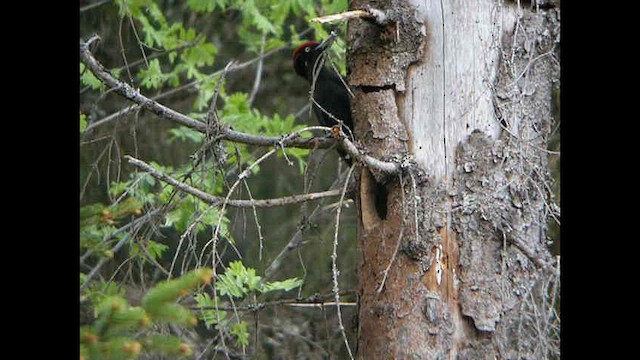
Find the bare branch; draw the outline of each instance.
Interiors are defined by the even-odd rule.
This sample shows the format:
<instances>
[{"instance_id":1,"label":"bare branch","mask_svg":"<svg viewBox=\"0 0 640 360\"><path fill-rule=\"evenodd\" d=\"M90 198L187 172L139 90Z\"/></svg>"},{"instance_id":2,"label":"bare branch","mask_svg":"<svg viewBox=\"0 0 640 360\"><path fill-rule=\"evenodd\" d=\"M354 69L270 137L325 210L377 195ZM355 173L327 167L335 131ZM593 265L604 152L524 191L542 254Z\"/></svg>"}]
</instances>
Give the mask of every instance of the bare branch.
<instances>
[{"instance_id":1,"label":"bare branch","mask_svg":"<svg viewBox=\"0 0 640 360\"><path fill-rule=\"evenodd\" d=\"M341 195L341 189L335 189L326 191L313 193L292 195L279 198L256 200L237 200L229 199L226 205L234 207L248 207L265 208L295 204L319 199L327 197L335 197ZM134 158L125 154L125 158L133 165L148 173L155 178L169 184L182 191L192 195L209 204L216 205L221 204L226 200L222 197L214 196L175 179L157 170L150 165L140 160Z\"/></svg>"},{"instance_id":2,"label":"bare branch","mask_svg":"<svg viewBox=\"0 0 640 360\"><path fill-rule=\"evenodd\" d=\"M79 9L80 12L84 12L86 11L102 5L110 2L112 0L101 0L103 1L98 1L94 3L87 5L84 6Z\"/></svg>"},{"instance_id":3,"label":"bare branch","mask_svg":"<svg viewBox=\"0 0 640 360\"><path fill-rule=\"evenodd\" d=\"M262 228L258 219L258 217L255 204L254 206L253 204L252 208L257 230L259 242L259 259L260 263L262 261L263 249L264 236L263 236L261 228ZM256 201L254 200L250 188L246 180L247 179L243 179L243 182L247 191L248 196L249 194L250 201Z\"/></svg>"},{"instance_id":4,"label":"bare branch","mask_svg":"<svg viewBox=\"0 0 640 360\"><path fill-rule=\"evenodd\" d=\"M264 272L265 276L263 277L262 282L265 282L273 277L275 271L279 268L287 254L299 246L303 239L303 234L308 228L307 223L315 218L319 213L320 205L318 205L305 220L307 221L300 224L295 232L290 238L289 242L287 244L271 262ZM342 190L338 190L340 195Z\"/></svg>"},{"instance_id":5,"label":"bare branch","mask_svg":"<svg viewBox=\"0 0 640 360\"><path fill-rule=\"evenodd\" d=\"M335 14L329 15L313 18L308 21L312 22L317 22L322 24L351 19L352 18L372 17L369 13L363 10L354 10Z\"/></svg>"},{"instance_id":6,"label":"bare branch","mask_svg":"<svg viewBox=\"0 0 640 360\"><path fill-rule=\"evenodd\" d=\"M336 296L332 293L330 294L317 294L307 298L283 299L260 303L248 304L244 306L237 306L233 307L223 306L191 306L190 309L195 311L206 310L226 310L249 311L258 311L270 306L277 306L281 305L294 306L328 306L337 305L334 301L326 301ZM341 296L357 295L355 290L343 290L339 292ZM352 306L353 303L348 303L342 302L338 305L342 306L348 305Z\"/></svg>"},{"instance_id":7,"label":"bare branch","mask_svg":"<svg viewBox=\"0 0 640 360\"><path fill-rule=\"evenodd\" d=\"M269 51L257 57L239 64L235 63L227 69L219 70L210 74L205 78L213 78L221 74L225 71L229 72L243 69L259 61L261 61L282 50L287 48L290 44L288 43L283 46ZM129 112L138 110L141 106L139 105L131 105L131 106L106 116L105 117L94 122L88 126L85 132L88 132L92 129L110 122ZM172 89L170 89L150 98L156 101L177 93L184 90L194 87L206 79L198 79ZM299 35L301 36L312 30L311 28L308 28Z\"/></svg>"},{"instance_id":8,"label":"bare branch","mask_svg":"<svg viewBox=\"0 0 640 360\"><path fill-rule=\"evenodd\" d=\"M88 44L80 40L80 55L81 59L97 78L110 88L131 101L149 110L157 115L168 119L203 133L207 133L207 125L203 122L195 120L161 104L146 97L126 83L118 80L111 75L107 69L95 59L89 50ZM301 138L297 136L301 131L282 137L269 137L257 136L239 132L226 128L221 128L221 138L230 141L252 145L263 146L271 146L278 145L282 147L311 148L328 148L334 142L330 139L317 137L311 138ZM381 161L360 152L341 130L333 135L343 142L344 148L353 158L357 159L370 168L388 174L393 174L399 172L399 167L397 163Z\"/></svg>"},{"instance_id":9,"label":"bare branch","mask_svg":"<svg viewBox=\"0 0 640 360\"><path fill-rule=\"evenodd\" d=\"M84 42L80 40L80 57L83 62L93 73L100 80L106 85L118 93L131 101L143 106L144 107L160 116L165 117L186 126L200 131L205 132L206 128L205 124L190 118L182 114L164 106L142 95L128 84L114 78L104 66L95 59Z\"/></svg>"},{"instance_id":10,"label":"bare branch","mask_svg":"<svg viewBox=\"0 0 640 360\"><path fill-rule=\"evenodd\" d=\"M203 122L195 120L161 104L146 97L128 84L118 80L112 76L106 68L95 59L89 50L87 45L80 39L80 58L99 80L119 94L131 101L161 117L163 117L195 130L206 133L207 125ZM284 146L300 148L312 148L316 146L320 148L326 148L330 146L332 142L331 140L322 138L309 138L289 137L284 141L279 137L266 137L247 134L228 129L222 129L222 137L226 140L252 145L263 146L273 146L280 143Z\"/></svg>"},{"instance_id":11,"label":"bare branch","mask_svg":"<svg viewBox=\"0 0 640 360\"><path fill-rule=\"evenodd\" d=\"M366 20L373 21L379 25L385 25L389 21L387 16L384 11L383 11L367 6L366 10L355 10L319 17L314 18L309 20L311 22L317 22L322 24L340 21L348 20L352 18L361 18Z\"/></svg>"},{"instance_id":12,"label":"bare branch","mask_svg":"<svg viewBox=\"0 0 640 360\"><path fill-rule=\"evenodd\" d=\"M91 47L92 43L96 41L100 41L102 39L96 34L95 34L90 38L88 39L84 45L87 48Z\"/></svg>"},{"instance_id":13,"label":"bare branch","mask_svg":"<svg viewBox=\"0 0 640 360\"><path fill-rule=\"evenodd\" d=\"M263 60L264 50L266 39L266 34L264 31L262 34L260 53L259 58L260 59L257 66L253 87L248 100L249 104L252 105L259 89L262 76Z\"/></svg>"},{"instance_id":14,"label":"bare branch","mask_svg":"<svg viewBox=\"0 0 640 360\"><path fill-rule=\"evenodd\" d=\"M271 262L264 272L265 276L261 281L264 282L272 278L277 270L283 262L287 255L293 250L298 248L301 244L303 240L303 234L309 229L309 225L322 215L326 210L336 208L332 205L322 207L319 203L308 215L306 210L302 211L303 220L292 235L289 241L273 260ZM338 184L341 180L337 179L331 187ZM347 202L346 200L339 203L346 206ZM310 189L310 184L305 185L305 189ZM305 202L303 209L306 204Z\"/></svg>"},{"instance_id":15,"label":"bare branch","mask_svg":"<svg viewBox=\"0 0 640 360\"><path fill-rule=\"evenodd\" d=\"M336 214L336 222L334 235L333 250L331 257L332 261L333 289L335 297L335 302L338 318L339 328L342 334L344 342L351 360L354 359L344 328L340 309L340 299L338 281L339 271L337 267L337 257L338 233L342 206L351 175L355 167L354 163L349 169L342 191Z\"/></svg>"},{"instance_id":16,"label":"bare branch","mask_svg":"<svg viewBox=\"0 0 640 360\"><path fill-rule=\"evenodd\" d=\"M119 71L126 70L135 67L142 64L146 64L150 60L170 54L176 52L181 52L181 51L194 46L198 44L198 42L202 40L202 35L198 35L193 41L185 42L185 43L170 49L156 50L155 53L148 56L143 56L143 58L133 61L116 69Z\"/></svg>"},{"instance_id":17,"label":"bare branch","mask_svg":"<svg viewBox=\"0 0 640 360\"><path fill-rule=\"evenodd\" d=\"M332 130L335 136L342 142L344 150L354 158L365 164L368 168L376 170L389 175L399 173L400 167L398 163L382 161L362 153L356 147L348 138L344 132L339 127L335 127Z\"/></svg>"}]
</instances>

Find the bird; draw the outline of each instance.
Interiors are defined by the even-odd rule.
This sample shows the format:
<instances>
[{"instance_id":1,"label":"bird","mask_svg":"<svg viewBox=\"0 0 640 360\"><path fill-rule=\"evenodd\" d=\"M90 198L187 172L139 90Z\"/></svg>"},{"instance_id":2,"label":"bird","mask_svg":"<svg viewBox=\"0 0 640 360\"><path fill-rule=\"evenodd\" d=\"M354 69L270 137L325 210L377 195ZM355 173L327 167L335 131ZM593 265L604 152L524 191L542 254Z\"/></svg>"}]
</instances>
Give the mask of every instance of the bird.
<instances>
[{"instance_id":1,"label":"bird","mask_svg":"<svg viewBox=\"0 0 640 360\"><path fill-rule=\"evenodd\" d=\"M323 59L326 50L330 47L335 35L333 33L321 42L313 41L308 41L298 46L292 53L293 66L295 73L308 81L312 89L312 107L314 115L321 126L332 127L341 123L343 132L349 137L353 139L353 127L350 104L349 93L346 87L346 83L337 72L324 66ZM337 148L338 152L350 167L353 161L343 149Z\"/></svg>"},{"instance_id":2,"label":"bird","mask_svg":"<svg viewBox=\"0 0 640 360\"><path fill-rule=\"evenodd\" d=\"M312 87L313 109L314 115L322 126L332 127L342 122L343 132L353 140L354 139L353 124L351 116L350 99L346 83L337 72L326 68L323 64L323 57L336 35L333 31L330 36L321 42L313 41L307 41L296 48L292 54L293 66L296 73L307 80ZM373 187L375 208L379 217L385 220L387 213L387 200L388 196L385 184L376 182ZM339 147L337 151L348 166L352 166L352 160L345 150Z\"/></svg>"}]
</instances>

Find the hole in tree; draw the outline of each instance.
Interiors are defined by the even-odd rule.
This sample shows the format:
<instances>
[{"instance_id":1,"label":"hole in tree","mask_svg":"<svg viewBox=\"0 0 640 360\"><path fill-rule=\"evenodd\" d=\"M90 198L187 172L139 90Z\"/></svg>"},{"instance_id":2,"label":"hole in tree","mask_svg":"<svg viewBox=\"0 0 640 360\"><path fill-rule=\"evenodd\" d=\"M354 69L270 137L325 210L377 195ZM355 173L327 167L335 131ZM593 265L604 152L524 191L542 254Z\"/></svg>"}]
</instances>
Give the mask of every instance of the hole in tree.
<instances>
[{"instance_id":1,"label":"hole in tree","mask_svg":"<svg viewBox=\"0 0 640 360\"><path fill-rule=\"evenodd\" d=\"M387 190L385 185L375 182L374 193L374 197L375 207L378 217L383 220L386 219L387 213L387 199L388 195Z\"/></svg>"}]
</instances>

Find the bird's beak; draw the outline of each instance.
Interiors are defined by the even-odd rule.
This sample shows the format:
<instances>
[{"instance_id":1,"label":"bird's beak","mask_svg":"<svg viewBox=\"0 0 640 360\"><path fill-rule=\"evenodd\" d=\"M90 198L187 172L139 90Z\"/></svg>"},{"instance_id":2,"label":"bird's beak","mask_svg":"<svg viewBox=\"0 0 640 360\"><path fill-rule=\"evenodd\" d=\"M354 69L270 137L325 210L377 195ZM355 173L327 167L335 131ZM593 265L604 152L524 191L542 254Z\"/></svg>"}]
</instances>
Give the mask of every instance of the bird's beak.
<instances>
[{"instance_id":1,"label":"bird's beak","mask_svg":"<svg viewBox=\"0 0 640 360\"><path fill-rule=\"evenodd\" d=\"M332 31L329 36L325 39L319 44L317 45L316 49L321 51L322 52L326 51L331 45L335 39L337 35L334 30Z\"/></svg>"}]
</instances>

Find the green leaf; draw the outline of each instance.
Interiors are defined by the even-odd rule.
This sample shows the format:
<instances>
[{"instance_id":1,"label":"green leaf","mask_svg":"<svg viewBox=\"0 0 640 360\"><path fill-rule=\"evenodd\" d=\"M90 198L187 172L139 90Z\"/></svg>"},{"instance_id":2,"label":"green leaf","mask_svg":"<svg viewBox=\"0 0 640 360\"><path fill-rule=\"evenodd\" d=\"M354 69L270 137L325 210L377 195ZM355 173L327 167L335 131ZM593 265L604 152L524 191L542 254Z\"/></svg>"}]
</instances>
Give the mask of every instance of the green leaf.
<instances>
[{"instance_id":1,"label":"green leaf","mask_svg":"<svg viewBox=\"0 0 640 360\"><path fill-rule=\"evenodd\" d=\"M109 331L116 331L120 329L129 329L143 327L149 324L150 320L145 310L139 307L129 307L127 304L127 307L123 309L114 312L111 317L109 325Z\"/></svg>"},{"instance_id":2,"label":"green leaf","mask_svg":"<svg viewBox=\"0 0 640 360\"><path fill-rule=\"evenodd\" d=\"M96 203L80 207L80 222L81 227L93 223L92 219L93 217L101 215L102 211L105 210L106 206L100 203Z\"/></svg>"},{"instance_id":3,"label":"green leaf","mask_svg":"<svg viewBox=\"0 0 640 360\"><path fill-rule=\"evenodd\" d=\"M288 291L298 287L302 285L303 281L300 279L295 278L291 278L283 281L270 282L266 284L261 288L261 292L264 293L274 291Z\"/></svg>"},{"instance_id":4,"label":"green leaf","mask_svg":"<svg viewBox=\"0 0 640 360\"><path fill-rule=\"evenodd\" d=\"M213 44L209 43L203 43L196 46L191 47L185 50L183 54L183 58L186 63L193 65L193 67L200 67L213 64L217 53L217 48Z\"/></svg>"},{"instance_id":5,"label":"green leaf","mask_svg":"<svg viewBox=\"0 0 640 360\"><path fill-rule=\"evenodd\" d=\"M152 19L158 23L159 23L161 28L167 28L168 26L167 22L162 11L158 5L155 1L150 1L146 6L146 12L150 15Z\"/></svg>"},{"instance_id":6,"label":"green leaf","mask_svg":"<svg viewBox=\"0 0 640 360\"><path fill-rule=\"evenodd\" d=\"M192 353L190 346L183 342L182 339L176 336L168 335L153 335L144 339L144 343L147 348L163 353L165 355L171 356L172 359L178 356L190 356Z\"/></svg>"},{"instance_id":7,"label":"green leaf","mask_svg":"<svg viewBox=\"0 0 640 360\"><path fill-rule=\"evenodd\" d=\"M251 13L251 15L253 18L254 25L260 30L265 33L269 33L276 34L278 30L269 20L269 19L262 15L255 7Z\"/></svg>"},{"instance_id":8,"label":"green leaf","mask_svg":"<svg viewBox=\"0 0 640 360\"><path fill-rule=\"evenodd\" d=\"M80 63L80 67L81 81L85 86L89 86L91 89L103 91L105 86L99 79L95 77L93 73L88 69L87 69L83 63Z\"/></svg>"},{"instance_id":9,"label":"green leaf","mask_svg":"<svg viewBox=\"0 0 640 360\"><path fill-rule=\"evenodd\" d=\"M162 255L164 251L168 249L168 245L161 244L151 240L149 240L147 246L147 250L149 254L154 260L158 260Z\"/></svg>"},{"instance_id":10,"label":"green leaf","mask_svg":"<svg viewBox=\"0 0 640 360\"><path fill-rule=\"evenodd\" d=\"M196 109L200 111L209 108L211 100L215 93L216 88L221 78L220 76L212 77L206 75L198 75L197 74L195 78L201 82L197 85L198 91L198 96L194 105ZM220 91L221 95L224 96L224 84L221 84Z\"/></svg>"},{"instance_id":11,"label":"green leaf","mask_svg":"<svg viewBox=\"0 0 640 360\"><path fill-rule=\"evenodd\" d=\"M108 192L113 196L119 196L127 190L131 185L131 181L126 181L124 182L113 182L109 188Z\"/></svg>"},{"instance_id":12,"label":"green leaf","mask_svg":"<svg viewBox=\"0 0 640 360\"><path fill-rule=\"evenodd\" d=\"M217 0L188 0L187 5L193 10L197 12L211 12L216 9Z\"/></svg>"},{"instance_id":13,"label":"green leaf","mask_svg":"<svg viewBox=\"0 0 640 360\"><path fill-rule=\"evenodd\" d=\"M260 284L261 277L255 274L255 269L245 267L241 261L232 261L229 265L225 273L220 275L218 280L215 284L221 295L226 295L238 298L241 298L254 291L258 291L264 293L274 291L288 291L302 285L302 280L296 278L292 278L281 281L270 282L263 285Z\"/></svg>"},{"instance_id":14,"label":"green leaf","mask_svg":"<svg viewBox=\"0 0 640 360\"><path fill-rule=\"evenodd\" d=\"M145 8L152 5L152 0L116 0L116 4L118 5L119 9L119 15L124 16L130 14L135 17L138 17Z\"/></svg>"},{"instance_id":15,"label":"green leaf","mask_svg":"<svg viewBox=\"0 0 640 360\"><path fill-rule=\"evenodd\" d=\"M249 334L247 330L247 323L243 321L241 321L233 325L230 331L236 338L236 344L239 346L247 346L248 342Z\"/></svg>"},{"instance_id":16,"label":"green leaf","mask_svg":"<svg viewBox=\"0 0 640 360\"><path fill-rule=\"evenodd\" d=\"M80 133L83 133L87 127L87 118L86 114L80 113Z\"/></svg>"},{"instance_id":17,"label":"green leaf","mask_svg":"<svg viewBox=\"0 0 640 360\"><path fill-rule=\"evenodd\" d=\"M149 66L145 69L141 69L138 74L141 80L141 85L149 89L158 89L162 84L168 77L163 73L160 67L159 59L153 59L149 62Z\"/></svg>"},{"instance_id":18,"label":"green leaf","mask_svg":"<svg viewBox=\"0 0 640 360\"><path fill-rule=\"evenodd\" d=\"M160 29L157 29L152 25L150 21L146 16L141 15L136 18L142 25L142 30L144 34L144 43L148 46L152 46L163 47L163 44L167 41L166 35L168 34Z\"/></svg>"},{"instance_id":19,"label":"green leaf","mask_svg":"<svg viewBox=\"0 0 640 360\"><path fill-rule=\"evenodd\" d=\"M226 321L227 312L223 310L208 309L210 310L200 310L198 314L200 318L204 321L206 326L209 327L220 323L221 324L225 323ZM194 296L195 301L199 307L216 307L216 302L206 293L201 293ZM217 302L218 306L221 304L221 300L218 297Z\"/></svg>"},{"instance_id":20,"label":"green leaf","mask_svg":"<svg viewBox=\"0 0 640 360\"><path fill-rule=\"evenodd\" d=\"M123 235L116 236L112 241L103 241L103 239L112 237L112 233L117 229L112 225L92 224L87 225L86 223L93 221L94 217L85 222L81 223L80 234L80 249L92 250L97 254L105 254L106 251L110 250L111 242L120 239ZM96 221L101 221L98 216Z\"/></svg>"},{"instance_id":21,"label":"green leaf","mask_svg":"<svg viewBox=\"0 0 640 360\"><path fill-rule=\"evenodd\" d=\"M180 305L171 303L161 303L145 309L153 316L154 320L158 320L170 322L188 326L193 326L197 324L197 320L188 309Z\"/></svg>"},{"instance_id":22,"label":"green leaf","mask_svg":"<svg viewBox=\"0 0 640 360\"><path fill-rule=\"evenodd\" d=\"M159 282L155 287L148 291L142 300L142 307L153 314L156 310L161 311L163 310L158 308L163 305L174 301L181 297L186 295L198 285L203 283L207 283L211 280L212 274L212 270L207 268L193 270L179 278Z\"/></svg>"},{"instance_id":23,"label":"green leaf","mask_svg":"<svg viewBox=\"0 0 640 360\"><path fill-rule=\"evenodd\" d=\"M243 297L249 293L258 290L261 277L255 275L255 269L251 268L246 268L241 261L235 261L230 263L225 273L220 275L219 279L216 283L216 287L220 290L221 295L227 295L238 298Z\"/></svg>"},{"instance_id":24,"label":"green leaf","mask_svg":"<svg viewBox=\"0 0 640 360\"><path fill-rule=\"evenodd\" d=\"M96 317L107 316L111 314L116 311L125 310L128 306L126 300L119 296L106 296L96 305L95 309L95 313Z\"/></svg>"},{"instance_id":25,"label":"green leaf","mask_svg":"<svg viewBox=\"0 0 640 360\"><path fill-rule=\"evenodd\" d=\"M247 93L237 92L225 98L225 105L222 110L221 120L226 123L230 124L235 130L243 132L249 132L253 133L259 131L262 121L262 119L253 112L251 110L248 99Z\"/></svg>"},{"instance_id":26,"label":"green leaf","mask_svg":"<svg viewBox=\"0 0 640 360\"><path fill-rule=\"evenodd\" d=\"M229 219L221 214L219 208L210 206L202 201L190 195L182 200L176 208L167 214L165 226L173 226L178 232L184 232L199 213L205 212L201 222L197 226L197 230L201 231L205 229L206 225L211 225L216 226L220 221L220 235L226 237L229 241L234 242L228 229Z\"/></svg>"},{"instance_id":27,"label":"green leaf","mask_svg":"<svg viewBox=\"0 0 640 360\"><path fill-rule=\"evenodd\" d=\"M177 128L173 128L169 130L169 143L172 143L177 140L184 141L188 141L192 142L196 144L200 144L205 136L200 132L184 126L181 126Z\"/></svg>"},{"instance_id":28,"label":"green leaf","mask_svg":"<svg viewBox=\"0 0 640 360\"><path fill-rule=\"evenodd\" d=\"M220 291L221 296L229 296L233 297L240 298L246 295L247 291L241 283L239 284L234 280L238 279L229 275L224 274L220 276L220 280L216 282L216 286Z\"/></svg>"},{"instance_id":29,"label":"green leaf","mask_svg":"<svg viewBox=\"0 0 640 360\"><path fill-rule=\"evenodd\" d=\"M155 195L153 191L157 181L150 174L142 172L137 173L131 173L129 176L129 180L121 182L112 182L109 190L109 194L114 197L120 197L125 191L130 196L136 199L139 204L140 209L144 203L149 204L155 200ZM151 165L163 172L169 173L172 171L171 167L162 167L152 162Z\"/></svg>"}]
</instances>

